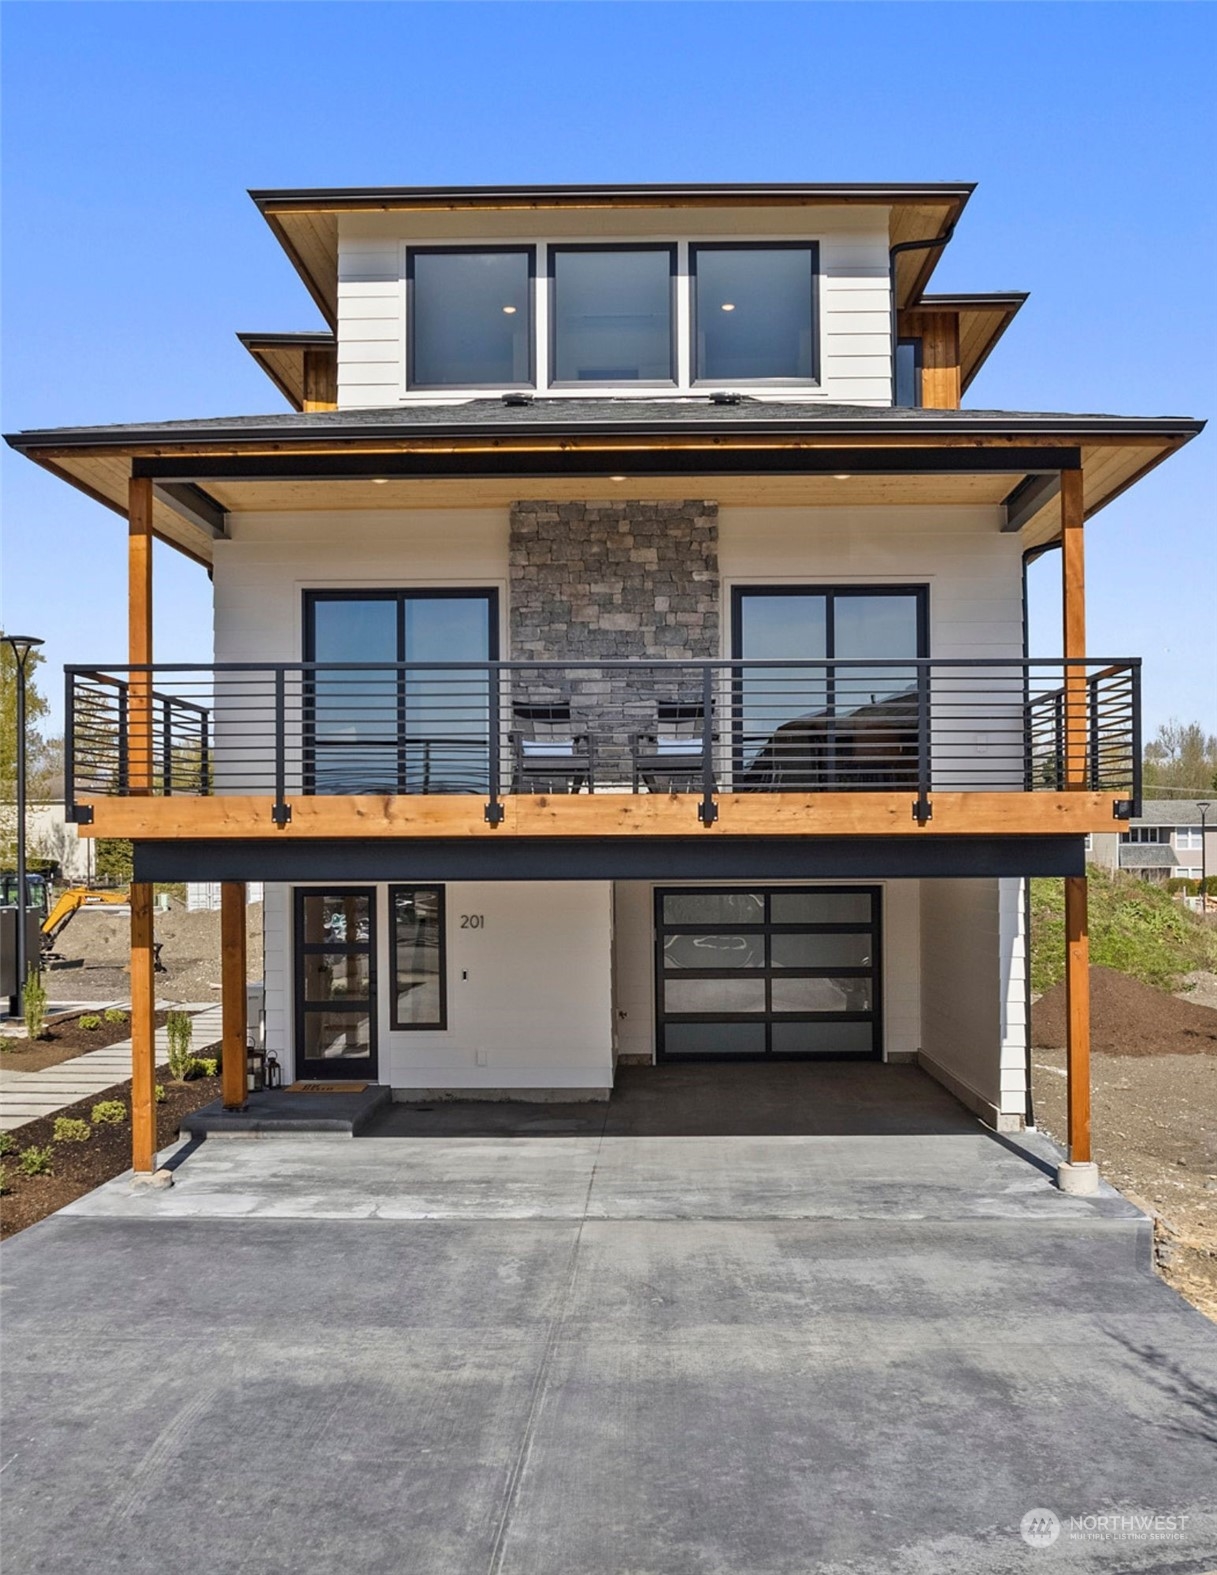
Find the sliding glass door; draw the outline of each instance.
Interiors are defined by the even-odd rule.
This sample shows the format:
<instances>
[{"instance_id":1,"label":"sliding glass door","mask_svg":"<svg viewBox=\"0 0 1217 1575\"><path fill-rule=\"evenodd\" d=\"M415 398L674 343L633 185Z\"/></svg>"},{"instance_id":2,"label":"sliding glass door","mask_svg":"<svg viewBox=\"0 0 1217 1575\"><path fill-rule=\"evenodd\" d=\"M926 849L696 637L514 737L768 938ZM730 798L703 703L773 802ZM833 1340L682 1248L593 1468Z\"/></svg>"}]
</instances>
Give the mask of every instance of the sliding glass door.
<instances>
[{"instance_id":1,"label":"sliding glass door","mask_svg":"<svg viewBox=\"0 0 1217 1575\"><path fill-rule=\"evenodd\" d=\"M751 668L736 680L734 699L734 766L738 786L775 788L845 788L903 784L904 776L915 770L917 670L912 660L927 655L926 589L906 586L838 587L737 587L733 593L733 657L773 665ZM810 666L781 666L792 661Z\"/></svg>"},{"instance_id":2,"label":"sliding glass door","mask_svg":"<svg viewBox=\"0 0 1217 1575\"><path fill-rule=\"evenodd\" d=\"M487 672L450 667L445 663L486 662L497 654L497 599L493 590L318 591L306 593L305 660L320 663L392 664L415 663L437 664L423 672L352 669L314 674L305 686L307 790L320 794L485 793L488 785L491 692Z\"/></svg>"}]
</instances>

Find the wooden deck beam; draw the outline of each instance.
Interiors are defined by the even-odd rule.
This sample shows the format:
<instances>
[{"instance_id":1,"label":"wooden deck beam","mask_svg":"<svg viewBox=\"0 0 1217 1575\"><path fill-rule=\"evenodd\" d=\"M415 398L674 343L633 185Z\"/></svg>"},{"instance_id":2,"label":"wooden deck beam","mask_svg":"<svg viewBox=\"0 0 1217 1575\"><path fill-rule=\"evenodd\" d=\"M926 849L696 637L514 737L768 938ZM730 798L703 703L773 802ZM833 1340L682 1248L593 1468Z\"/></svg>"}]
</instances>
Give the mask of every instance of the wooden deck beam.
<instances>
[{"instance_id":1,"label":"wooden deck beam","mask_svg":"<svg viewBox=\"0 0 1217 1575\"><path fill-rule=\"evenodd\" d=\"M481 796L291 796L290 824L279 829L272 821L273 796L241 796L84 799L92 808L92 822L77 827L82 835L140 840L223 839L302 841L318 838L370 839L404 837L533 838L646 836L707 838L807 835L917 837L929 833L967 836L1072 835L1121 829L1114 815L1113 792L932 792L933 817L924 828L912 817L912 789L903 792L726 794L717 797L718 819L708 828L698 821L699 795L635 795L624 793L510 796L503 800L504 820L496 829L487 824Z\"/></svg>"}]
</instances>

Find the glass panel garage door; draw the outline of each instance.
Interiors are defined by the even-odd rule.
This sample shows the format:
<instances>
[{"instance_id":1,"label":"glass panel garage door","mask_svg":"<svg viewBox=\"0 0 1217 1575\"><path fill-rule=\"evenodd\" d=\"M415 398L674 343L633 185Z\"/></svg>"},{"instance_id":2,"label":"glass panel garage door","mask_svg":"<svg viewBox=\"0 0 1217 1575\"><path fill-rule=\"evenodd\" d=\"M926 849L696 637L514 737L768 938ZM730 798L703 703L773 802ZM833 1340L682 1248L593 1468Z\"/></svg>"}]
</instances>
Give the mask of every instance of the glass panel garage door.
<instances>
[{"instance_id":1,"label":"glass panel garage door","mask_svg":"<svg viewBox=\"0 0 1217 1575\"><path fill-rule=\"evenodd\" d=\"M659 1060L778 1058L878 1058L881 1053L878 887L818 887L661 889L656 892L657 1041Z\"/></svg>"}]
</instances>

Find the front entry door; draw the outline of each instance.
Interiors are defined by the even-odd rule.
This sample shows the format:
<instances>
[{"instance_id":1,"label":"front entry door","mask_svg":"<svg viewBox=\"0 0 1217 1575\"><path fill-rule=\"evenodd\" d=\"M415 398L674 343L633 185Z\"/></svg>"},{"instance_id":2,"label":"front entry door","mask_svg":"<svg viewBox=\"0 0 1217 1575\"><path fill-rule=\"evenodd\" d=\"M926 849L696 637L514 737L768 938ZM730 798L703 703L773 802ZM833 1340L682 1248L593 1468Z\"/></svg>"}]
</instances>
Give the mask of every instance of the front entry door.
<instances>
[{"instance_id":1,"label":"front entry door","mask_svg":"<svg viewBox=\"0 0 1217 1575\"><path fill-rule=\"evenodd\" d=\"M377 1079L375 890L371 888L297 889L295 895L295 1040L297 1076L304 1080L361 1078L372 1082Z\"/></svg>"},{"instance_id":2,"label":"front entry door","mask_svg":"<svg viewBox=\"0 0 1217 1575\"><path fill-rule=\"evenodd\" d=\"M879 946L879 889L874 887L662 888L656 891L657 1051L659 1061L775 1059L879 1058L882 1052Z\"/></svg>"}]
</instances>

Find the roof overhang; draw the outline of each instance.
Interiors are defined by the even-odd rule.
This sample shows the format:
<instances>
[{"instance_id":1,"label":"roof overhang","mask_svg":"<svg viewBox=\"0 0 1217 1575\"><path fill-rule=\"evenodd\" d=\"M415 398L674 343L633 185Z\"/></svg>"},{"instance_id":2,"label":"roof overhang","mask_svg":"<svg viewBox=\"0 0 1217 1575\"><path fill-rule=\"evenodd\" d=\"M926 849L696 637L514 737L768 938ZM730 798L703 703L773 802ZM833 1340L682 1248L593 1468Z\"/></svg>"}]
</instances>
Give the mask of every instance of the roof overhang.
<instances>
[{"instance_id":1,"label":"roof overhang","mask_svg":"<svg viewBox=\"0 0 1217 1575\"><path fill-rule=\"evenodd\" d=\"M965 392L1004 333L1028 298L1028 292L992 292L960 294L924 294L906 311L913 319L918 312L949 312L958 315L961 392Z\"/></svg>"},{"instance_id":2,"label":"roof overhang","mask_svg":"<svg viewBox=\"0 0 1217 1575\"><path fill-rule=\"evenodd\" d=\"M1085 513L1091 516L1201 430L1204 423L1180 418L1067 417L948 411L906 412L862 408L766 415L764 405L670 417L620 411L576 419L556 401L516 410L461 407L332 413L134 427L57 429L11 435L11 446L118 513L127 513L129 479L136 474L154 482L153 527L159 537L206 564L232 512L499 506L521 499L716 497L720 503L829 506L939 504L986 504L1004 509L1005 524L1029 547L1047 545L1060 533L1056 483L1061 470L1083 466Z\"/></svg>"},{"instance_id":3,"label":"roof overhang","mask_svg":"<svg viewBox=\"0 0 1217 1575\"><path fill-rule=\"evenodd\" d=\"M400 187L254 190L249 192L332 329L337 323L338 228L341 215L404 212L448 213L466 210L537 213L605 209L657 209L872 206L890 209L890 244L928 241L928 245L896 254L896 305L903 307L919 299L975 186L972 182L917 184L833 183L456 187Z\"/></svg>"},{"instance_id":4,"label":"roof overhang","mask_svg":"<svg viewBox=\"0 0 1217 1575\"><path fill-rule=\"evenodd\" d=\"M309 350L325 351L337 355L337 336L327 331L306 332L258 333L246 332L237 334L238 339L296 411L303 411L305 399L305 357Z\"/></svg>"}]
</instances>

